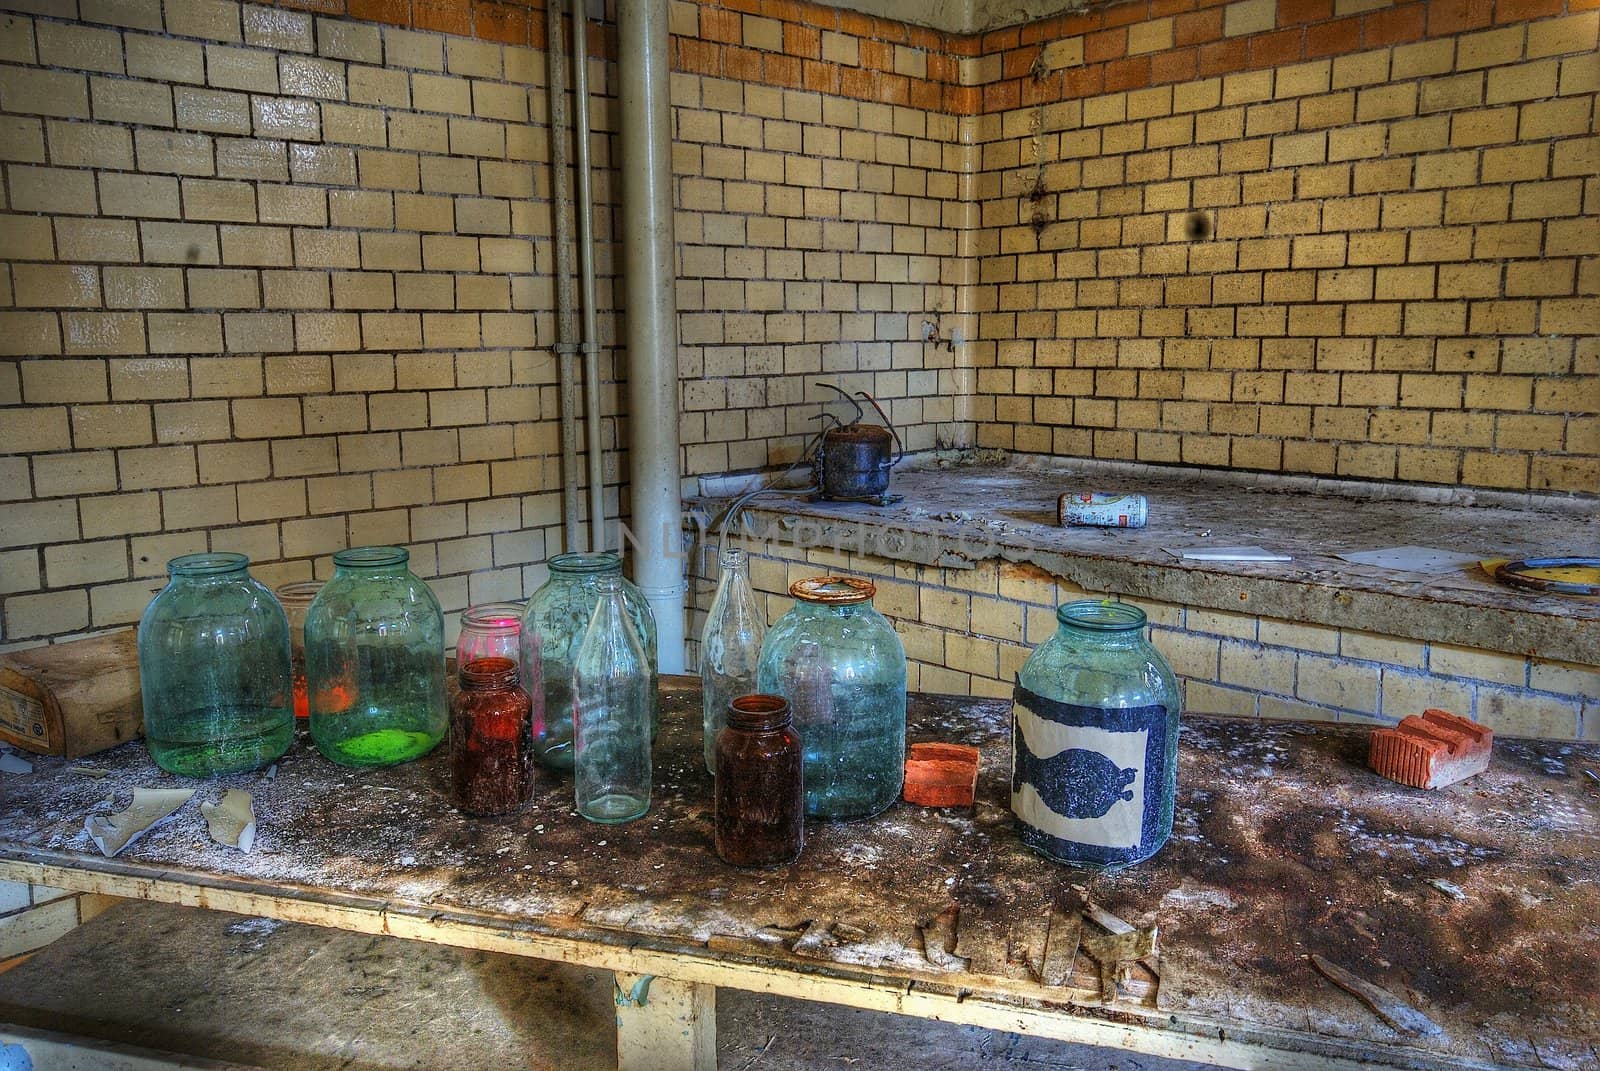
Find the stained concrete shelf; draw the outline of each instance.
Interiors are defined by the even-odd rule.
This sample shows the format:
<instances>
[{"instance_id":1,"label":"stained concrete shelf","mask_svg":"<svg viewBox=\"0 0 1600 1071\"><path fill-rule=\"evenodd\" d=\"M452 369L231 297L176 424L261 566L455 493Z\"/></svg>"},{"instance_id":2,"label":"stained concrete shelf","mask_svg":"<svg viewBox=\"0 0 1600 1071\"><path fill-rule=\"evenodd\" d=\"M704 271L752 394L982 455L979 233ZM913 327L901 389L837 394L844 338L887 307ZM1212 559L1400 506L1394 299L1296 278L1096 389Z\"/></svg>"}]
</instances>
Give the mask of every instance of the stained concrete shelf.
<instances>
[{"instance_id":1,"label":"stained concrete shelf","mask_svg":"<svg viewBox=\"0 0 1600 1071\"><path fill-rule=\"evenodd\" d=\"M791 543L851 550L919 564L963 569L988 558L1030 563L1090 590L1550 659L1600 665L1600 600L1522 592L1493 581L1476 564L1434 576L1348 563L1337 554L1415 544L1491 559L1600 554L1600 507L1595 500L1260 477L1053 459L1014 458L984 465L924 461L893 473L891 491L905 497L894 505L762 498L748 508L756 527ZM1062 528L1055 525L1057 496L1075 488L1146 494L1150 521L1143 529ZM1293 556L1284 563L1203 562L1180 559L1169 550L1198 545L1261 545Z\"/></svg>"}]
</instances>

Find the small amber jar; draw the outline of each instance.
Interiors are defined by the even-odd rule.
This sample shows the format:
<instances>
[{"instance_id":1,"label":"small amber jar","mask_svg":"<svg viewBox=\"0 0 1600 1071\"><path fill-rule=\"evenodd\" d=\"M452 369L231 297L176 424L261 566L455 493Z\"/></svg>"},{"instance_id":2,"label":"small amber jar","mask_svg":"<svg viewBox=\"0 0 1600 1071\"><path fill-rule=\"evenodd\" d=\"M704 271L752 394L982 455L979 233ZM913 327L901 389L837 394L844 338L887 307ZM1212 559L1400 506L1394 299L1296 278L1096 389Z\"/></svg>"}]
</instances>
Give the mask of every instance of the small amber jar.
<instances>
[{"instance_id":1,"label":"small amber jar","mask_svg":"<svg viewBox=\"0 0 1600 1071\"><path fill-rule=\"evenodd\" d=\"M801 742L791 723L790 704L779 695L753 694L735 698L729 703L727 724L716 736L714 752L714 832L716 853L729 864L750 867L779 866L795 861L804 845L804 801Z\"/></svg>"},{"instance_id":2,"label":"small amber jar","mask_svg":"<svg viewBox=\"0 0 1600 1071\"><path fill-rule=\"evenodd\" d=\"M452 704L450 734L453 801L458 809L474 815L497 815L515 811L527 802L532 790L531 700L520 686L519 664L512 658L480 658L467 663L459 669L460 688Z\"/></svg>"}]
</instances>

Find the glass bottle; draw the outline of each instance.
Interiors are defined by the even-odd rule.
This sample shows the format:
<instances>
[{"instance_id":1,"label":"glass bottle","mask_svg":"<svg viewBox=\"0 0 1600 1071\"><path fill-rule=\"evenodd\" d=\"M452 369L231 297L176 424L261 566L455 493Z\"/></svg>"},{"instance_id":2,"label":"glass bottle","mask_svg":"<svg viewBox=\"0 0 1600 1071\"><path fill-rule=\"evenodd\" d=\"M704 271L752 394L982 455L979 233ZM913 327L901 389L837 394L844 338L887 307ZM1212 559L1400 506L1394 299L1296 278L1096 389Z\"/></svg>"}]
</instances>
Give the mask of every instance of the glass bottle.
<instances>
[{"instance_id":1,"label":"glass bottle","mask_svg":"<svg viewBox=\"0 0 1600 1071\"><path fill-rule=\"evenodd\" d=\"M700 651L703 707L703 747L707 770L714 771L713 755L717 734L725 723L729 704L734 698L754 692L761 647L765 632L763 614L750 583L746 556L743 550L725 548L719 558L721 569L718 586L703 632Z\"/></svg>"},{"instance_id":2,"label":"glass bottle","mask_svg":"<svg viewBox=\"0 0 1600 1071\"><path fill-rule=\"evenodd\" d=\"M1012 804L1025 845L1053 859L1093 869L1116 869L1154 856L1170 836L1174 813L1180 696L1173 671L1145 637L1146 614L1135 606L1108 600L1079 600L1058 607L1059 630L1028 657L1014 690Z\"/></svg>"},{"instance_id":3,"label":"glass bottle","mask_svg":"<svg viewBox=\"0 0 1600 1071\"><path fill-rule=\"evenodd\" d=\"M269 589L249 576L247 556L235 553L196 553L168 561L168 584L143 611L137 636L145 735L153 760L164 770L186 776L207 777L259 768L284 755L295 734L288 620Z\"/></svg>"},{"instance_id":4,"label":"glass bottle","mask_svg":"<svg viewBox=\"0 0 1600 1071\"><path fill-rule=\"evenodd\" d=\"M461 613L460 630L456 647L456 658L458 669L477 659L488 658L508 658L514 660L520 659L520 639L524 607L519 603L499 602L472 606Z\"/></svg>"},{"instance_id":5,"label":"glass bottle","mask_svg":"<svg viewBox=\"0 0 1600 1071\"><path fill-rule=\"evenodd\" d=\"M515 658L487 657L467 661L459 667L459 689L452 703L449 744L452 776L453 802L458 809L473 815L498 815L515 811L525 804L533 791L530 699L520 686L520 671Z\"/></svg>"},{"instance_id":6,"label":"glass bottle","mask_svg":"<svg viewBox=\"0 0 1600 1071\"><path fill-rule=\"evenodd\" d=\"M332 762L356 766L389 766L425 755L443 739L449 726L445 689L444 624L440 606L429 587L408 570L409 553L400 547L356 547L333 554L335 572L312 603L306 621L307 667L311 735L319 751Z\"/></svg>"},{"instance_id":7,"label":"glass bottle","mask_svg":"<svg viewBox=\"0 0 1600 1071\"><path fill-rule=\"evenodd\" d=\"M792 709L795 727L803 743L806 812L809 816L840 819L873 816L888 807L900 796L904 773L906 718L906 660L903 645L890 623L870 605L876 588L868 581L846 577L820 577L798 581L789 588L797 603L770 630L763 646L758 675L759 691L786 697Z\"/></svg>"},{"instance_id":8,"label":"glass bottle","mask_svg":"<svg viewBox=\"0 0 1600 1071\"><path fill-rule=\"evenodd\" d=\"M801 854L804 842L804 801L801 740L792 726L790 704L777 695L749 694L731 699L714 748L714 843L718 856L732 865L751 867L776 866L791 863Z\"/></svg>"},{"instance_id":9,"label":"glass bottle","mask_svg":"<svg viewBox=\"0 0 1600 1071\"><path fill-rule=\"evenodd\" d=\"M575 802L580 815L595 822L626 823L647 813L651 792L651 700L654 694L653 672L623 597L621 575L607 572L595 581L599 599L582 639L574 665L572 706L574 733Z\"/></svg>"},{"instance_id":10,"label":"glass bottle","mask_svg":"<svg viewBox=\"0 0 1600 1071\"><path fill-rule=\"evenodd\" d=\"M294 707L298 728L307 729L309 708L306 684L304 630L306 613L323 584L321 580L291 582L280 585L274 592L287 617L289 623L294 696Z\"/></svg>"},{"instance_id":11,"label":"glass bottle","mask_svg":"<svg viewBox=\"0 0 1600 1071\"><path fill-rule=\"evenodd\" d=\"M534 737L536 759L551 769L572 771L573 727L571 720L573 672L578 650L599 600L599 580L612 575L620 582L623 600L649 664L651 740L660 726L657 693L656 628L651 609L637 588L622 577L620 556L612 552L558 554L548 562L550 577L530 598L522 620L521 656L524 681L541 683L543 703L535 703Z\"/></svg>"}]
</instances>

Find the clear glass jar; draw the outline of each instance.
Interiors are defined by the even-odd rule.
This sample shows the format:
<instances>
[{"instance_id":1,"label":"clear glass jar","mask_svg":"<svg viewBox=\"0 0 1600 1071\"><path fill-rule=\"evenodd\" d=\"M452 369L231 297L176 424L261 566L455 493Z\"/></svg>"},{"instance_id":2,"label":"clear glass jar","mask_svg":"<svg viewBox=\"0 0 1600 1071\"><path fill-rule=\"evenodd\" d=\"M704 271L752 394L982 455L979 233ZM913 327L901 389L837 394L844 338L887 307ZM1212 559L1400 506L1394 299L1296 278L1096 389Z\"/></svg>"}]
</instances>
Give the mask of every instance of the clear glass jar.
<instances>
[{"instance_id":1,"label":"clear glass jar","mask_svg":"<svg viewBox=\"0 0 1600 1071\"><path fill-rule=\"evenodd\" d=\"M309 707L306 682L304 628L306 615L311 603L324 584L321 580L287 582L275 589L274 593L285 612L289 624L294 695L294 707L298 728L306 729L308 725Z\"/></svg>"},{"instance_id":2,"label":"clear glass jar","mask_svg":"<svg viewBox=\"0 0 1600 1071\"><path fill-rule=\"evenodd\" d=\"M596 580L598 600L574 661L573 700L575 795L578 814L597 823L622 823L641 817L648 809L651 793L651 714L655 692L653 672L623 596L621 575L608 573Z\"/></svg>"},{"instance_id":3,"label":"clear glass jar","mask_svg":"<svg viewBox=\"0 0 1600 1071\"><path fill-rule=\"evenodd\" d=\"M798 581L789 588L797 603L770 630L764 642L758 675L759 692L784 696L792 708L794 724L803 743L806 814L816 817L840 819L867 817L883 811L899 797L904 778L907 668L903 645L889 622L870 605L876 588L868 581L846 577L821 577Z\"/></svg>"},{"instance_id":4,"label":"clear glass jar","mask_svg":"<svg viewBox=\"0 0 1600 1071\"><path fill-rule=\"evenodd\" d=\"M462 663L459 669L459 688L452 702L449 749L451 764L453 802L458 809L473 815L498 815L513 812L527 803L533 788L530 700L521 687L517 660L506 657L484 657Z\"/></svg>"},{"instance_id":5,"label":"clear glass jar","mask_svg":"<svg viewBox=\"0 0 1600 1071\"><path fill-rule=\"evenodd\" d=\"M147 605L138 628L137 643L146 740L154 761L164 770L186 776L207 777L260 768L283 755L294 738L294 719L288 619L269 589L248 575L248 558L238 553L197 553L172 559L168 564L169 584Z\"/></svg>"},{"instance_id":6,"label":"clear glass jar","mask_svg":"<svg viewBox=\"0 0 1600 1071\"><path fill-rule=\"evenodd\" d=\"M718 586L702 635L700 651L703 709L703 750L708 771L714 771L714 751L717 734L726 722L729 703L737 697L754 693L762 643L766 632L762 611L750 583L747 559L744 551L727 547L719 557L721 569Z\"/></svg>"},{"instance_id":7,"label":"clear glass jar","mask_svg":"<svg viewBox=\"0 0 1600 1071\"><path fill-rule=\"evenodd\" d=\"M573 770L572 686L574 665L580 644L599 601L599 580L612 575L619 580L624 603L647 658L649 668L652 741L660 725L657 694L656 627L651 609L637 588L621 576L621 557L613 552L563 553L549 560L549 579L531 596L522 619L521 657L524 682L540 682L544 702L535 704L535 758L549 768L565 771Z\"/></svg>"},{"instance_id":8,"label":"clear glass jar","mask_svg":"<svg viewBox=\"0 0 1600 1071\"><path fill-rule=\"evenodd\" d=\"M1028 657L1014 690L1012 806L1025 844L1052 859L1093 869L1116 869L1154 856L1171 834L1174 811L1181 694L1171 668L1146 638L1146 615L1138 607L1108 600L1079 600L1058 607L1059 631Z\"/></svg>"},{"instance_id":9,"label":"clear glass jar","mask_svg":"<svg viewBox=\"0 0 1600 1071\"><path fill-rule=\"evenodd\" d=\"M417 758L433 749L445 736L449 722L445 691L444 620L438 601L426 584L408 570L409 552L397 547L359 547L334 553L335 572L312 603L306 621L307 667L311 735L319 751L333 762L355 766L385 766Z\"/></svg>"},{"instance_id":10,"label":"clear glass jar","mask_svg":"<svg viewBox=\"0 0 1600 1071\"><path fill-rule=\"evenodd\" d=\"M776 866L794 862L804 846L804 798L801 740L793 728L789 703L774 695L748 694L731 699L724 724L715 741L714 766L714 846L719 857L732 865L751 867Z\"/></svg>"},{"instance_id":11,"label":"clear glass jar","mask_svg":"<svg viewBox=\"0 0 1600 1071\"><path fill-rule=\"evenodd\" d=\"M472 606L462 612L456 650L456 658L458 669L477 659L492 658L506 658L516 661L520 659L520 641L524 608L521 603L499 602Z\"/></svg>"}]
</instances>

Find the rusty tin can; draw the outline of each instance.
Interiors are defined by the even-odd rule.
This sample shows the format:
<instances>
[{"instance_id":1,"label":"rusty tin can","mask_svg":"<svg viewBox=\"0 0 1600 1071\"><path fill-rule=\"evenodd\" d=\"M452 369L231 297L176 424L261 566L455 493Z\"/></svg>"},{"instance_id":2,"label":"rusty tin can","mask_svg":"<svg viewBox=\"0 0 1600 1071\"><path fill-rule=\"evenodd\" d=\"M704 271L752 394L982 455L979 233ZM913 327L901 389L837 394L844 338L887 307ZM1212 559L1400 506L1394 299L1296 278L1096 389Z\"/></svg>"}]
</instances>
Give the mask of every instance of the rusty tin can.
<instances>
[{"instance_id":1,"label":"rusty tin can","mask_svg":"<svg viewBox=\"0 0 1600 1071\"><path fill-rule=\"evenodd\" d=\"M1058 525L1063 526L1087 526L1141 528L1145 526L1149 514L1146 496L1135 494L1117 494L1083 491L1062 493L1058 501Z\"/></svg>"}]
</instances>

